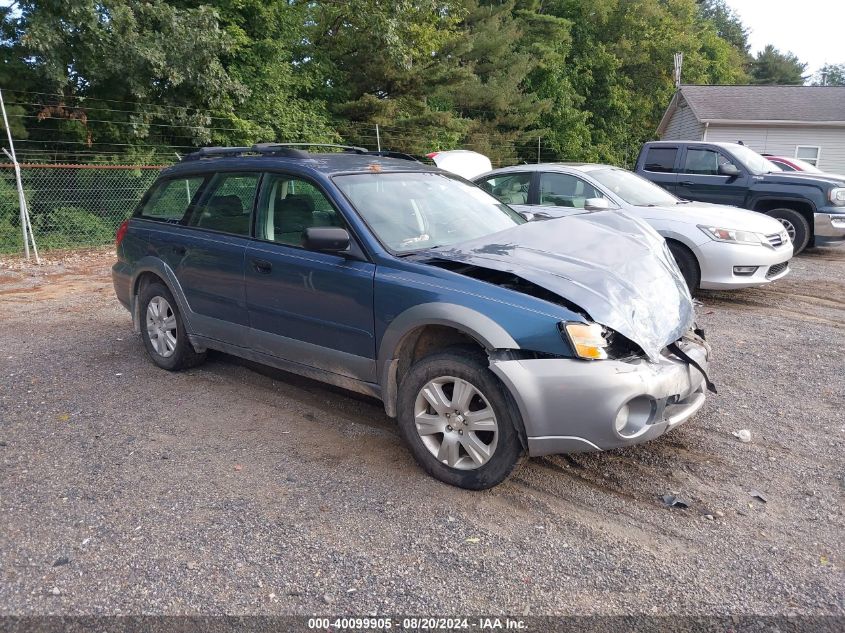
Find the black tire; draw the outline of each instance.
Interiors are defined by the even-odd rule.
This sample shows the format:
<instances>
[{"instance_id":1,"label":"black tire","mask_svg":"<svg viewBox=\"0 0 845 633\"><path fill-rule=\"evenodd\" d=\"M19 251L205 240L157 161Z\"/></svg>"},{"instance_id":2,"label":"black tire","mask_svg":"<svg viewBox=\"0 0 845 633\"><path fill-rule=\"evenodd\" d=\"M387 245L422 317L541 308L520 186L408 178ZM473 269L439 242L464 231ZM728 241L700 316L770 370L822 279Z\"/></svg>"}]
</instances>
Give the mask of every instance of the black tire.
<instances>
[{"instance_id":1,"label":"black tire","mask_svg":"<svg viewBox=\"0 0 845 633\"><path fill-rule=\"evenodd\" d=\"M144 287L139 296L141 336L146 350L151 360L158 366L169 371L177 371L198 365L206 359L206 352L197 353L190 342L177 304L172 294L166 286L161 283L155 282ZM158 306L158 298L164 299L167 303L169 310L166 316L172 316L175 321L175 344L172 351L166 350L167 356L159 352L152 340L147 321L148 308L153 300Z\"/></svg>"},{"instance_id":2,"label":"black tire","mask_svg":"<svg viewBox=\"0 0 845 633\"><path fill-rule=\"evenodd\" d=\"M687 247L679 243L672 241L667 241L668 247L674 258L686 282L691 294L694 294L698 288L700 283L700 268L696 257Z\"/></svg>"},{"instance_id":3,"label":"black tire","mask_svg":"<svg viewBox=\"0 0 845 633\"><path fill-rule=\"evenodd\" d=\"M810 225L807 219L799 212L788 208L780 208L769 211L768 214L781 222L790 234L793 242L793 249L795 255L805 250L809 242L811 235Z\"/></svg>"},{"instance_id":4,"label":"black tire","mask_svg":"<svg viewBox=\"0 0 845 633\"><path fill-rule=\"evenodd\" d=\"M399 386L397 404L399 430L419 465L433 477L447 484L471 490L481 490L496 486L507 478L521 460L523 448L516 430L519 420L519 412L501 383L487 367L486 358L477 352L462 348L452 348L421 359L412 366ZM469 383L479 392L471 401L492 409L498 433L492 453L482 465L469 469L453 468L432 453L417 430L416 415L417 398L421 395L421 390L434 379L449 379L443 377L453 377ZM477 437L487 435L491 439L494 432L474 431L466 427L467 440L472 432ZM471 455L461 443L457 451L463 451L460 459L473 461ZM438 434L442 445L445 433L427 435L436 442ZM470 402L466 411L474 411ZM450 430L449 433L457 433L462 431Z\"/></svg>"}]
</instances>

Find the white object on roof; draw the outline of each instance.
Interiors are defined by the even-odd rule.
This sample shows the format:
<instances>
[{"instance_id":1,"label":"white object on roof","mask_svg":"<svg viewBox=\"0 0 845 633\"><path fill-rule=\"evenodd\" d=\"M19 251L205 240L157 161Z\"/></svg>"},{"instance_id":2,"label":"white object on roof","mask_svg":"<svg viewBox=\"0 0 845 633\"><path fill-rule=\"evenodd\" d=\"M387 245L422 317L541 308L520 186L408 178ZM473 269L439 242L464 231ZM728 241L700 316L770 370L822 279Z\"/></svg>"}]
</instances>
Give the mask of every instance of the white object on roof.
<instances>
[{"instance_id":1,"label":"white object on roof","mask_svg":"<svg viewBox=\"0 0 845 633\"><path fill-rule=\"evenodd\" d=\"M467 179L471 179L492 169L492 164L489 158L482 154L468 150L448 150L450 151L433 152L427 155L431 159L432 159L437 167L453 173Z\"/></svg>"}]
</instances>

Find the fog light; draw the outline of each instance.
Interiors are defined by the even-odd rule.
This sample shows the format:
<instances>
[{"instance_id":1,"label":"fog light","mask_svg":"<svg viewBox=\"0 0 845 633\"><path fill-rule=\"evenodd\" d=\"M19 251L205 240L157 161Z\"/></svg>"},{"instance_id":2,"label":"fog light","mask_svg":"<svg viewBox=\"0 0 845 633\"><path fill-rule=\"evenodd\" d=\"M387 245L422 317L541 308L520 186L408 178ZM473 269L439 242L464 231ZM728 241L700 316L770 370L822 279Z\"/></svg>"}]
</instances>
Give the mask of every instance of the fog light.
<instances>
[{"instance_id":1,"label":"fog light","mask_svg":"<svg viewBox=\"0 0 845 633\"><path fill-rule=\"evenodd\" d=\"M753 275L757 270L759 266L733 266L733 273L736 275L740 275L744 276Z\"/></svg>"},{"instance_id":2,"label":"fog light","mask_svg":"<svg viewBox=\"0 0 845 633\"><path fill-rule=\"evenodd\" d=\"M621 433L626 426L628 422L629 415L630 409L627 403L622 406L617 414L615 421L615 428L618 433Z\"/></svg>"}]
</instances>

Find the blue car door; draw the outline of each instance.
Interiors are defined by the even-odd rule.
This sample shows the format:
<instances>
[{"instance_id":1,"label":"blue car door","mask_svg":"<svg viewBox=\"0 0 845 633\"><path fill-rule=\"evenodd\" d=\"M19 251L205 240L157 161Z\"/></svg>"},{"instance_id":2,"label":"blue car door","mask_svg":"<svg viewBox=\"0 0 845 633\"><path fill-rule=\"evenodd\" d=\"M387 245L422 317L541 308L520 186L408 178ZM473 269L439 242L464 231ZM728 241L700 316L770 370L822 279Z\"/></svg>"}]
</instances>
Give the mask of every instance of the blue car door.
<instances>
[{"instance_id":1,"label":"blue car door","mask_svg":"<svg viewBox=\"0 0 845 633\"><path fill-rule=\"evenodd\" d=\"M180 232L179 241L172 246L176 250L173 268L191 310L191 326L195 334L240 346L247 345L249 321L246 307L244 281L244 260L246 247L250 240L252 213L261 175L257 172L222 172L214 174L199 193L199 200L191 206L186 225Z\"/></svg>"},{"instance_id":2,"label":"blue car door","mask_svg":"<svg viewBox=\"0 0 845 633\"><path fill-rule=\"evenodd\" d=\"M356 247L348 254L323 253L306 250L301 244L305 228L320 226L337 226L347 228L342 215L316 183L300 176L269 172L264 175L256 211L255 239L245 250L245 290L251 328L251 347L256 351L365 382L376 382L373 300L375 265L365 259Z\"/></svg>"}]
</instances>

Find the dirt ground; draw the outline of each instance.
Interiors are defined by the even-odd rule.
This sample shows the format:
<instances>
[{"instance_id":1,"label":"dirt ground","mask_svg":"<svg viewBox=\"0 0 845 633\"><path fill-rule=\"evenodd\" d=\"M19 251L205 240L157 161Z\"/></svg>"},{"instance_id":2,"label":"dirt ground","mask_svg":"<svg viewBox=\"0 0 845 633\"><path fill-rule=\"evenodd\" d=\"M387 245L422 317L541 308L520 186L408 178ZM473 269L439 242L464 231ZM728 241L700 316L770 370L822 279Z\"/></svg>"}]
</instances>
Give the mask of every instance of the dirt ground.
<instances>
[{"instance_id":1,"label":"dirt ground","mask_svg":"<svg viewBox=\"0 0 845 633\"><path fill-rule=\"evenodd\" d=\"M845 451L845 249L816 249L793 260L791 275L766 288L699 294L698 318L714 348L713 376L719 390L692 421L651 443L618 451L527 460L509 481L489 492L466 492L433 481L416 466L379 402L217 353L202 367L174 375L158 369L147 359L127 313L115 300L109 275L114 253L107 250L49 255L41 268L7 257L0 268L0 614L192 614L313 613L446 615L464 613L559 614L768 614L845 615ZM665 508L660 495L681 496L689 508ZM743 444L732 433L748 428L752 441Z\"/></svg>"}]
</instances>

